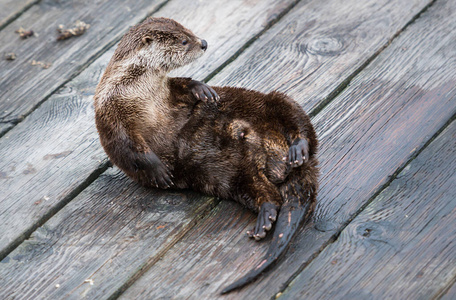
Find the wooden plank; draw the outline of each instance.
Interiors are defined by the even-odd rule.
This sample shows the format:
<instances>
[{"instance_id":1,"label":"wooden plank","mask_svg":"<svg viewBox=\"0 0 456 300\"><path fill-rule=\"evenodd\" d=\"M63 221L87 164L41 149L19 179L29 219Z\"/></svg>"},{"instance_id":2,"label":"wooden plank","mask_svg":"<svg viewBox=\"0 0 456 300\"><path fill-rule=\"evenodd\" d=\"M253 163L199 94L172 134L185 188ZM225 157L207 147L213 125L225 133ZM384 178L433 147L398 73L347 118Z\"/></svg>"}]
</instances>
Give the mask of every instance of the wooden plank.
<instances>
[{"instance_id":1,"label":"wooden plank","mask_svg":"<svg viewBox=\"0 0 456 300\"><path fill-rule=\"evenodd\" d=\"M83 0L75 2L42 1L32 7L18 18L3 29L0 35L0 53L6 53L15 52L17 57L14 61L0 60L0 123L17 123L54 91L86 67L88 63L105 51L107 46L112 45L131 26L143 19L161 5L166 0L142 1L110 1L106 0L98 1ZM82 36L62 41L57 41L57 29L60 24L71 28L78 19L92 26ZM38 35L22 40L15 31L21 27L27 30L31 29ZM50 65L46 69L38 65L31 65L33 60Z\"/></svg>"},{"instance_id":2,"label":"wooden plank","mask_svg":"<svg viewBox=\"0 0 456 300\"><path fill-rule=\"evenodd\" d=\"M444 20L453 19L455 11L453 3L439 2L420 18L371 63L366 69L357 76L346 90L313 119L321 140L320 158L322 171L322 182L318 206L311 224L302 228L288 253L276 268L263 276L260 280L238 292L223 296L224 299L240 299L269 298L281 291L295 273L300 271L312 257L328 244L357 211L361 209L380 187L388 182L389 176L406 163L456 112L456 74L452 71L456 68L455 24L450 25ZM170 293L190 295L203 299L216 299L221 289L247 272L264 254L267 245L250 241L242 235L233 245L231 235L203 240L196 249L192 243L201 236L224 229L223 217L226 211L222 210L203 223L215 225L213 229L198 225L189 232L189 236L170 250L162 260L148 271L125 292L125 299L137 294L147 298L167 297L166 291L156 287L169 284L168 279L175 274ZM243 231L246 226L241 224L229 229L232 235ZM180 258L176 273L171 269L180 252L186 255ZM228 252L219 250L217 245L229 245ZM236 210L240 215L244 211L239 205ZM199 257L197 261L191 260L193 256ZM209 279L202 274L211 274Z\"/></svg>"},{"instance_id":3,"label":"wooden plank","mask_svg":"<svg viewBox=\"0 0 456 300\"><path fill-rule=\"evenodd\" d=\"M229 65L214 77L210 82L215 85L226 85L250 88L266 92L278 90L286 93L296 100L309 112L315 109L328 100L335 91L343 89L350 78L360 70L377 53L390 42L394 35L399 33L407 23L432 1L349 1L326 0L322 1L301 1L282 22L278 23L241 54L234 64Z\"/></svg>"},{"instance_id":4,"label":"wooden plank","mask_svg":"<svg viewBox=\"0 0 456 300\"><path fill-rule=\"evenodd\" d=\"M0 4L0 29L33 5L35 4L40 0L2 0Z\"/></svg>"},{"instance_id":5,"label":"wooden plank","mask_svg":"<svg viewBox=\"0 0 456 300\"><path fill-rule=\"evenodd\" d=\"M91 1L83 1L75 6L42 3L29 11L2 31L6 32L0 36L0 52L16 52L18 58L14 61L0 61L0 92L0 99L0 123L5 123L0 128L0 134L17 122L56 89L75 75L123 34L129 25L134 25L159 6L165 0L158 0L153 2L135 1L106 1L98 1L96 5ZM173 74L183 74L201 77L206 76L213 71L284 12L293 4L295 0L267 1L259 1L255 5L247 0L232 1L223 4L224 11L215 9L221 5L219 1L171 1L158 12L157 16L167 16L183 22L196 33L210 40L205 64L197 63ZM91 25L90 29L82 36L61 42L55 42L57 24L67 24L70 20L75 21L80 19ZM14 32L20 26L33 29L40 34L38 38L31 38L21 41ZM48 69L30 65L31 59L53 63ZM181 13L186 11L190 14Z\"/></svg>"},{"instance_id":6,"label":"wooden plank","mask_svg":"<svg viewBox=\"0 0 456 300\"><path fill-rule=\"evenodd\" d=\"M94 122L92 98L96 86L114 50L112 47L108 52L94 62L90 67L61 89L20 124L0 139L0 166L2 189L0 196L0 214L4 220L0 225L0 259L15 244L26 236L42 220L48 218L50 213L63 205L79 186L84 184L88 177L97 170L106 158L99 144ZM271 20L271 12L275 12L276 16L287 7L288 0L279 5L277 1L268 0L252 10L239 9L244 5L244 1L236 2L238 6L228 5L231 11L222 23L233 30L216 40L215 44L224 44L230 51L220 54L225 56L235 52L236 46L241 46L264 28ZM185 19L188 13L195 18L190 25L207 24L199 29L202 35L214 36L221 24L210 26L214 21L214 17L205 18L216 12L207 13L204 8L204 3L196 2L190 6L186 0L179 0L168 3L156 15L167 16L172 14L175 19ZM208 64L200 68L200 73L207 75L213 71L218 65ZM208 52L214 60L218 60L217 51L212 52ZM242 42L231 36L242 33ZM244 27L251 28L249 32L241 30ZM220 5L223 1L211 1ZM270 10L264 9L269 6Z\"/></svg>"},{"instance_id":7,"label":"wooden plank","mask_svg":"<svg viewBox=\"0 0 456 300\"><path fill-rule=\"evenodd\" d=\"M112 295L140 269L155 261L191 227L203 213L213 205L214 199L190 192L153 190L140 187L127 178L117 170L111 169L106 172L54 217L36 231L31 237L4 259L0 265L0 299L65 299L70 298L105 299Z\"/></svg>"},{"instance_id":8,"label":"wooden plank","mask_svg":"<svg viewBox=\"0 0 456 300\"><path fill-rule=\"evenodd\" d=\"M456 216L456 158L455 154L456 144L456 124L454 120L451 125L399 174L397 178L344 229L336 242L327 247L293 282L283 294L285 299L295 299L343 296L349 298L354 296L371 299L389 298L396 299L434 299L456 276Z\"/></svg>"}]
</instances>

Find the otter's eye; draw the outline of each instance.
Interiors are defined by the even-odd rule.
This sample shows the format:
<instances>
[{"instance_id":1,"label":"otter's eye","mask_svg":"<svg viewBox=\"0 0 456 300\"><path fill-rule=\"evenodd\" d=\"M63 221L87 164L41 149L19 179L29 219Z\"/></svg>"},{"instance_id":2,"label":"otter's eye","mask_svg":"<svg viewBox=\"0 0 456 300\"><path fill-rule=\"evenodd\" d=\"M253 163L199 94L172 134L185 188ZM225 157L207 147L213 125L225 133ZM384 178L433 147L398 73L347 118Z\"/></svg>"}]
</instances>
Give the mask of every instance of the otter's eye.
<instances>
[{"instance_id":1,"label":"otter's eye","mask_svg":"<svg viewBox=\"0 0 456 300\"><path fill-rule=\"evenodd\" d=\"M185 45L189 42L187 40L183 40L182 43L184 45Z\"/></svg>"}]
</instances>

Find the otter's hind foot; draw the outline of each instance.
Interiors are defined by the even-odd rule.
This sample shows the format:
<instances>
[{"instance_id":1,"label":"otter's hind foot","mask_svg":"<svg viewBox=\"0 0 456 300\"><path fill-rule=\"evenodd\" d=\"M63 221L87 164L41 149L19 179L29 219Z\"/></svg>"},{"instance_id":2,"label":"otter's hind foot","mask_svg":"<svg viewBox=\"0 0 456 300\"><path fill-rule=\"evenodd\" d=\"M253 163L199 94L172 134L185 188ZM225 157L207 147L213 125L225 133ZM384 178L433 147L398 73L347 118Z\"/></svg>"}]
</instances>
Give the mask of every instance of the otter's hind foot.
<instances>
[{"instance_id":1,"label":"otter's hind foot","mask_svg":"<svg viewBox=\"0 0 456 300\"><path fill-rule=\"evenodd\" d=\"M287 164L291 165L294 168L301 166L304 162L305 161L309 159L309 147L308 143L306 139L299 139L299 138L294 141L289 150L288 156L283 158L286 160Z\"/></svg>"},{"instance_id":2,"label":"otter's hind foot","mask_svg":"<svg viewBox=\"0 0 456 300\"><path fill-rule=\"evenodd\" d=\"M195 98L201 101L204 101L215 102L220 100L220 98L213 88L205 83L199 81L193 80L190 81L189 87L191 91Z\"/></svg>"},{"instance_id":3,"label":"otter's hind foot","mask_svg":"<svg viewBox=\"0 0 456 300\"><path fill-rule=\"evenodd\" d=\"M265 237L267 232L271 229L273 224L276 220L278 212L278 206L272 203L266 202L261 205L260 210L254 230L247 231L247 235L252 238L255 238L255 240L259 240Z\"/></svg>"}]
</instances>

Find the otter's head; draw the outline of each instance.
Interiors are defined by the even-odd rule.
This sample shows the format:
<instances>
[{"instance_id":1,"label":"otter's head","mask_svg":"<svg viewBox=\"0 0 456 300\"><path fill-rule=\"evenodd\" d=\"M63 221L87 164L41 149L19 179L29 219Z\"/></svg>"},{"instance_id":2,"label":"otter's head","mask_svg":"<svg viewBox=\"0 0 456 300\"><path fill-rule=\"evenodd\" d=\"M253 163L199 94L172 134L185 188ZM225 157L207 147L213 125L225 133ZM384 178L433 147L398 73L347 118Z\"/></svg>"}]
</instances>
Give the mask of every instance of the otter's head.
<instances>
[{"instance_id":1,"label":"otter's head","mask_svg":"<svg viewBox=\"0 0 456 300\"><path fill-rule=\"evenodd\" d=\"M207 48L207 42L197 37L190 31L174 20L165 18L149 18L140 24L131 28L123 37L114 55L113 59L117 61L126 61L130 63L145 65L151 68L162 70L168 72L176 68L183 66L192 62L201 56Z\"/></svg>"}]
</instances>

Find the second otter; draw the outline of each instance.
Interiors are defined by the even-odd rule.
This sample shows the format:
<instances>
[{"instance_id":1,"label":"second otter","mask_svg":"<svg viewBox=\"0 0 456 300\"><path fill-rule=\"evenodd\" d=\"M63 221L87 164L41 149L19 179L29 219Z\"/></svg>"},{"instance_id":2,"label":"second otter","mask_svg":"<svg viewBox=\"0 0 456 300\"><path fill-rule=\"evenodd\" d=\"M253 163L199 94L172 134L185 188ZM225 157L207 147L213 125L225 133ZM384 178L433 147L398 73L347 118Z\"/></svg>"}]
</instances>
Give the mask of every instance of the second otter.
<instances>
[{"instance_id":1,"label":"second otter","mask_svg":"<svg viewBox=\"0 0 456 300\"><path fill-rule=\"evenodd\" d=\"M318 185L317 138L309 118L298 104L285 95L275 92L267 94L237 88L223 87L211 88L202 83L186 78L169 78L165 75L173 69L191 62L203 53L207 44L177 22L162 18L151 18L132 28L122 39L97 89L95 97L96 122L102 144L110 159L129 176L146 186L189 188L223 198L236 200L259 214L255 228L248 235L260 240L278 219L271 246L263 261L244 277L223 291L227 292L251 281L275 261L284 250L300 223L315 207Z\"/></svg>"}]
</instances>

